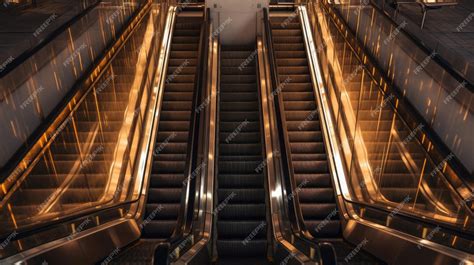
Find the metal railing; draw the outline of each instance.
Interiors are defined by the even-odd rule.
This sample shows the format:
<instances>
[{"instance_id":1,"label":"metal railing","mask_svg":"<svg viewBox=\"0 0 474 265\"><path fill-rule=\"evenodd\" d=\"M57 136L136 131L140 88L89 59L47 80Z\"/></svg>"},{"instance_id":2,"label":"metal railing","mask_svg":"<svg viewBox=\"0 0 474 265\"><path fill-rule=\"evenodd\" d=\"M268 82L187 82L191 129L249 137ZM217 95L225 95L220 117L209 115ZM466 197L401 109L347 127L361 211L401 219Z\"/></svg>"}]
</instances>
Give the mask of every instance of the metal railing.
<instances>
[{"instance_id":1,"label":"metal railing","mask_svg":"<svg viewBox=\"0 0 474 265\"><path fill-rule=\"evenodd\" d=\"M73 238L75 234L125 216L129 210L136 210L133 204L140 200L143 183L143 157L148 151L135 148L146 143L145 131L147 122L155 115L147 110L155 105L151 102L156 99L155 72L157 68L157 59L161 44L161 38L165 35L166 19L169 14L166 3L153 7L150 0L131 20L121 37L104 56L98 67L93 73L93 82L83 84L83 89L70 104L68 109L63 110L54 123L56 126L49 131L46 143L30 165L15 181L15 185L10 186L2 200L2 238L8 238L13 231L15 235L10 244L2 249L2 258L13 255L19 251L25 251L62 237L69 237ZM21 201L34 202L27 197L44 186L34 186L42 183L37 175L32 175L36 167L43 167L42 160L53 165L59 162L53 156L61 156L57 149L66 143L66 133L73 137L73 146L79 151L95 142L96 148L90 148L88 153L81 152L68 155L74 162L72 167L65 167L68 173L66 179L53 186L45 200L41 199L32 204L21 204ZM105 129L113 123L113 112L104 105L111 105L112 110L122 109L118 116L119 124L114 138ZM98 186L93 184L98 179L92 168L106 169ZM68 195L78 191L83 192L77 197L84 201L77 203L68 199ZM48 182L55 182L60 179L58 174L53 171L44 175L52 177ZM15 215L15 206L27 206L25 214ZM128 60L126 64L136 67L123 72L124 60ZM77 125L85 119L91 127L83 128ZM77 185L85 180L88 184L79 190ZM23 192L26 197L15 199L15 194ZM126 104L118 103L118 97L126 98ZM98 196L91 195L98 189ZM122 90L117 89L122 84ZM104 97L99 102L98 97Z\"/></svg>"},{"instance_id":2,"label":"metal railing","mask_svg":"<svg viewBox=\"0 0 474 265\"><path fill-rule=\"evenodd\" d=\"M196 194L200 194L199 186L197 184L198 176L202 174L201 171L206 168L202 166L206 163L199 152L202 151L204 140L202 118L202 112L197 110L203 99L207 85L207 64L209 48L209 39L210 33L209 29L210 23L210 11L202 6L197 6L197 8L202 8L203 16L203 23L201 27L200 39L198 51L198 64L196 69L194 87L190 124L190 133L189 135L185 169L185 176L186 176L181 199L182 203L176 228L170 240L173 249L187 238L192 231L192 226L195 213L194 209L196 205Z\"/></svg>"},{"instance_id":3,"label":"metal railing","mask_svg":"<svg viewBox=\"0 0 474 265\"><path fill-rule=\"evenodd\" d=\"M337 27L355 38L352 45L360 58L371 72L374 69L376 79L383 79L389 88L388 93L396 94L400 102L405 103L400 107L408 110L399 112L413 129L423 123L422 131L428 136L428 141L424 142L425 147L438 164L452 152L456 156L448 161L449 169L461 178L460 181L474 189L471 172L474 165L471 158L471 149L467 148L470 137L469 129L474 121L472 100L473 96L473 84L466 77L456 73L451 66L443 63L438 53L432 50L428 50L405 31L407 23L396 24L370 2L365 5L356 1L349 1L343 4L336 4L326 1L322 1L322 5L336 22ZM432 152L430 145L435 147ZM309 0L308 7L313 2Z\"/></svg>"},{"instance_id":4,"label":"metal railing","mask_svg":"<svg viewBox=\"0 0 474 265\"><path fill-rule=\"evenodd\" d=\"M103 68L102 54L111 49L114 44L128 26L132 19L142 7L147 5L148 1L141 1L142 4L111 6L98 1L56 30L37 46L15 59L1 72L0 87L1 91L0 102L2 109L1 116L4 121L11 125L0 128L0 132L4 137L3 151L0 155L0 181L4 181L23 162L32 160L32 158L24 159L38 141L44 141L44 132L53 125L58 113L72 101L83 83L90 84L95 81L97 70Z\"/></svg>"},{"instance_id":5,"label":"metal railing","mask_svg":"<svg viewBox=\"0 0 474 265\"><path fill-rule=\"evenodd\" d=\"M405 121L409 108L404 108L402 103L374 67L367 67L368 57L358 55L363 54L361 47L355 46L357 41L349 32L340 30L341 22L332 14L325 9L323 4L311 1L307 4L309 17L306 28L314 37L314 47L308 49L317 58L314 67L320 72L317 77L318 89L324 114L329 123L325 125L330 141L326 141L334 158L333 173L336 183L339 183L338 192L345 203L349 203L357 216L417 237L437 244L467 252L473 252L465 243L472 239L472 212L463 192L470 189L467 185L460 184L454 185L450 179L449 160L452 155L437 163L432 159L433 142L427 152L425 147L427 135L409 127L409 122ZM433 236L440 228L446 233ZM401 178L405 183L398 183ZM465 255L457 251L460 256Z\"/></svg>"}]
</instances>

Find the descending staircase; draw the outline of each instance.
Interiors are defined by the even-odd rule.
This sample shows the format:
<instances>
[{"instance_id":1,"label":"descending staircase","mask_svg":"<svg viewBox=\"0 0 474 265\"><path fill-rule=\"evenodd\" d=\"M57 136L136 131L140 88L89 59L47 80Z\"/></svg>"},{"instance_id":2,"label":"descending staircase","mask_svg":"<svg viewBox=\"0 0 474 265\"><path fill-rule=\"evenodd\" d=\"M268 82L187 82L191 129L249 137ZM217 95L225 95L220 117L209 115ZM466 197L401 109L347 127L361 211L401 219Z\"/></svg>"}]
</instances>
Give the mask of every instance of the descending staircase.
<instances>
[{"instance_id":1,"label":"descending staircase","mask_svg":"<svg viewBox=\"0 0 474 265\"><path fill-rule=\"evenodd\" d=\"M166 82L164 91L157 136L153 154L153 163L146 207L145 218L150 217L151 221L145 224L143 228L143 238L166 239L170 238L176 226L181 202L181 197L185 172L191 118L195 76L197 65L201 26L203 22L202 16L187 16L186 12L178 14L172 39Z\"/></svg>"},{"instance_id":2,"label":"descending staircase","mask_svg":"<svg viewBox=\"0 0 474 265\"><path fill-rule=\"evenodd\" d=\"M341 226L338 209L335 199L335 193L328 166L327 155L323 139L316 100L312 84L301 27L298 16L288 22L288 16L272 16L270 20L272 29L273 47L283 103L282 117L283 126L287 136L290 152L287 157L292 166L296 185L294 192L298 195L302 213L306 227L317 240L332 242L335 247L338 258L338 264L346 264L344 259L355 248L342 240ZM350 264L378 264L364 253L360 253L350 260Z\"/></svg>"},{"instance_id":3,"label":"descending staircase","mask_svg":"<svg viewBox=\"0 0 474 265\"><path fill-rule=\"evenodd\" d=\"M260 114L255 59L247 65L243 62L251 56L253 49L242 47L223 47L221 54L221 75L219 111L219 132L217 194L216 214L217 218L217 239L216 244L219 264L266 264L267 243L266 198L265 200L264 169L261 165L264 160L261 138Z\"/></svg>"},{"instance_id":4,"label":"descending staircase","mask_svg":"<svg viewBox=\"0 0 474 265\"><path fill-rule=\"evenodd\" d=\"M366 148L368 161L374 173L374 179L384 200L397 204L402 203L414 208L430 211L435 211L434 204L428 202L434 198L442 202L448 207L452 207L455 213L456 204L450 196L449 190L445 187L440 178L433 179L430 175L434 169L434 164L426 162L427 156L422 147L411 134L412 130L405 125L395 112L392 106L396 101L396 97L390 94L384 98L377 85L361 68L360 63L349 48L341 38L334 38L336 46L338 62L343 71L344 83L349 96L353 113L357 114L362 138ZM429 183L428 190L419 189L419 181L422 174L423 179ZM426 197L427 193L432 193L431 198ZM421 128L413 128L414 133ZM338 35L333 27L334 36Z\"/></svg>"},{"instance_id":5,"label":"descending staircase","mask_svg":"<svg viewBox=\"0 0 474 265\"><path fill-rule=\"evenodd\" d=\"M2 207L1 223L5 229L11 226L20 224L24 219L40 214L52 214L78 207L84 207L98 201L104 193L109 177L109 173L118 138L119 131L122 127L124 115L127 106L135 69L132 62L136 62L137 53L133 51L137 49L137 43L129 42L113 61L111 69L98 80L94 92L89 93L78 108L73 117L55 131L57 137L32 169L8 202L9 207Z\"/></svg>"}]
</instances>

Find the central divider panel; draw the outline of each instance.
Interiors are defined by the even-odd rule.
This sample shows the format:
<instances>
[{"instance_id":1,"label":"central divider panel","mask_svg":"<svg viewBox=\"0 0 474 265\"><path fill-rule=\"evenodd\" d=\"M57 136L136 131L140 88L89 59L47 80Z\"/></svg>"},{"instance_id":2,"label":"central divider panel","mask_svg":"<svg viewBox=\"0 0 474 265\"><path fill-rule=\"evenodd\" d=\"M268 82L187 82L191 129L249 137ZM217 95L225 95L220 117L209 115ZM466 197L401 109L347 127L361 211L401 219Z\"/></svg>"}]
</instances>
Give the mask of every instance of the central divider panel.
<instances>
[{"instance_id":1,"label":"central divider panel","mask_svg":"<svg viewBox=\"0 0 474 265\"><path fill-rule=\"evenodd\" d=\"M257 81L256 54L253 47L231 47L222 47L221 58L221 77L219 110L219 141L217 191L217 250L220 264L267 264L267 228L266 211L264 175L265 165L262 141L262 135Z\"/></svg>"}]
</instances>

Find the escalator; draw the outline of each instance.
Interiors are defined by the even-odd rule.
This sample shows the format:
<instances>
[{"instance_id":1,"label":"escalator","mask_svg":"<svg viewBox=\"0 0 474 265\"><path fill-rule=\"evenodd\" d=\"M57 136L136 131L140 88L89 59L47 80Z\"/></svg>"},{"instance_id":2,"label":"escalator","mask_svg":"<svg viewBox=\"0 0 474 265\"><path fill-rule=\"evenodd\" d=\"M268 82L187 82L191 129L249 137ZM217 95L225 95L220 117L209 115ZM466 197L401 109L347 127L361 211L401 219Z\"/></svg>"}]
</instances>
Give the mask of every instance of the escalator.
<instances>
[{"instance_id":1,"label":"escalator","mask_svg":"<svg viewBox=\"0 0 474 265\"><path fill-rule=\"evenodd\" d=\"M273 6L266 28L269 50L273 50L273 86L277 87L275 105L279 127L280 144L284 150L283 169L291 198L298 202L295 212L300 223L292 228L301 229L306 238L318 242L330 242L334 246L338 262L342 264L372 264L413 262L425 258L433 262L443 256L447 265L465 259L472 251L470 246L472 230L468 224L472 218L472 211L463 199L471 190L463 180L467 177L456 163L448 163L454 156L435 141L429 127L420 120L414 110L387 81L384 76L341 22L343 18L333 14L325 4L315 3L294 8ZM418 253L411 259L404 259L383 250L391 244L377 241L381 235L387 236L395 246L406 244L406 251L414 246L426 250L420 246L428 242L438 244L435 249ZM413 242L409 235L419 239ZM307 17L307 7L312 16ZM450 255L440 254L446 250ZM397 237L388 234L397 232Z\"/></svg>"},{"instance_id":2,"label":"escalator","mask_svg":"<svg viewBox=\"0 0 474 265\"><path fill-rule=\"evenodd\" d=\"M187 12L182 12L177 17L172 41L166 82L164 91L157 136L153 156L153 163L145 214L145 218L150 215L155 217L143 228L143 237L164 240L170 238L176 226L180 207L183 184L185 180L187 155L190 138L190 122L191 118L197 65L201 28L203 21L202 13L198 16L189 16ZM159 209L159 214L152 214Z\"/></svg>"},{"instance_id":3,"label":"escalator","mask_svg":"<svg viewBox=\"0 0 474 265\"><path fill-rule=\"evenodd\" d=\"M329 169L327 153L323 138L316 100L312 83L302 31L301 25L297 17L289 23L288 16L279 16L272 14L270 20L272 31L272 39L280 92L278 97L282 97L279 113L281 114L281 124L284 129L284 136L288 151L287 158L292 169L291 175L294 176L296 187L293 187L293 198L299 198L300 207L306 228L318 242L331 242L335 248L338 258L338 263L345 265L344 261L355 247L343 240L341 226L340 215L335 198L335 192ZM381 264L366 253L360 253L351 260L351 264Z\"/></svg>"},{"instance_id":4,"label":"escalator","mask_svg":"<svg viewBox=\"0 0 474 265\"><path fill-rule=\"evenodd\" d=\"M5 228L15 225L19 225L36 215L45 215L54 216L59 213L93 204L105 196L105 191L109 177L109 169L112 163L117 141L119 137L119 132L123 125L123 118L128 102L129 93L133 78L134 66L128 62L136 61L137 53L131 53L135 46L129 44L124 48L129 52L122 52L115 59L110 70L99 79L95 88L95 93L88 94L73 116L68 117L66 122L54 132L56 137L44 154L33 167L26 178L21 183L15 192L11 194L8 203L9 207L2 207L2 215L5 217L9 216L8 220L2 219Z\"/></svg>"},{"instance_id":5,"label":"escalator","mask_svg":"<svg viewBox=\"0 0 474 265\"><path fill-rule=\"evenodd\" d=\"M157 246L172 239L179 243L183 227L183 208L188 206L183 200L190 168L196 167L190 161L195 145L198 125L195 111L198 100L202 73L200 69L201 53L206 49L203 29L205 17L202 6L192 6L181 8L178 13L173 6L166 13L151 11L150 1L132 21L126 32L100 65L102 72L95 70L93 83L87 83L66 108L60 112L58 127L51 126L44 139L52 138L43 148L42 152L25 174L17 174L19 179L10 189L2 198L1 212L2 236L9 237L18 227L22 229L9 246L0 250L0 258L11 260L26 260L23 251L33 251L49 240L68 240L57 245L51 252L58 253L57 249L71 248L68 242L74 242L75 247L80 249L89 248L101 254L91 256L85 255L82 264L90 264L106 257L100 255L110 252L110 247L115 246L121 250L111 263L118 264L128 263L137 264L152 262ZM110 226L109 231L114 229L123 225L118 242L89 229L101 225ZM162 38L166 32L173 34L162 42L168 44L169 49L160 50L159 39L154 37L153 26L158 18L167 23L154 34ZM152 95L159 92L153 76L159 64L168 66L158 80L163 83L160 100ZM82 243L75 236L86 231L101 244ZM160 51L164 54L169 51L167 60L157 58ZM147 114L155 109L159 112L158 116ZM49 261L54 262L53 255L46 252ZM45 236L55 233L50 239ZM149 186L142 189L144 182ZM151 170L145 173L145 167Z\"/></svg>"},{"instance_id":6,"label":"escalator","mask_svg":"<svg viewBox=\"0 0 474 265\"><path fill-rule=\"evenodd\" d=\"M149 181L148 193L144 210L143 221L140 226L142 230L141 238L127 249L111 263L116 264L149 264L154 262L158 259L168 260L168 255L171 247L183 240L180 229L184 226L184 209L188 204L183 201L186 188L191 158L193 137L197 125L192 122L195 112L196 97L199 79L200 44L202 40L204 17L202 8L192 8L184 9L177 13L171 43L165 82L163 88L163 93L156 137L152 154L152 163ZM196 171L192 171L195 177L197 175Z\"/></svg>"},{"instance_id":7,"label":"escalator","mask_svg":"<svg viewBox=\"0 0 474 265\"><path fill-rule=\"evenodd\" d=\"M391 97L385 97L376 89L376 85L368 76L363 77L364 71L358 70L360 64L342 40L338 39L335 45L340 52L337 57L339 64L343 69L343 76L346 81L345 86L348 93L353 111L358 114L359 123L368 156L367 159L374 169L375 179L380 180L377 185L381 194L387 201L397 203L404 202L413 202L417 198L414 208L432 211L434 206L427 201L425 196L417 196L418 179L412 175L422 175L426 180L433 169L428 162L423 174L421 170L425 157L421 146L410 136L411 132L394 113L389 101L396 101ZM450 195L440 190L433 190L438 198ZM391 137L395 138L394 142L402 142L401 145L386 146ZM383 172L384 178L379 177Z\"/></svg>"},{"instance_id":8,"label":"escalator","mask_svg":"<svg viewBox=\"0 0 474 265\"><path fill-rule=\"evenodd\" d=\"M255 61L252 57L253 48L249 47L223 46L221 53L221 72L219 100L219 134L217 180L216 225L216 244L218 260L218 264L267 264L267 234L268 229L264 170L261 165L264 161L258 91ZM245 60L249 61L248 65L241 65Z\"/></svg>"}]
</instances>

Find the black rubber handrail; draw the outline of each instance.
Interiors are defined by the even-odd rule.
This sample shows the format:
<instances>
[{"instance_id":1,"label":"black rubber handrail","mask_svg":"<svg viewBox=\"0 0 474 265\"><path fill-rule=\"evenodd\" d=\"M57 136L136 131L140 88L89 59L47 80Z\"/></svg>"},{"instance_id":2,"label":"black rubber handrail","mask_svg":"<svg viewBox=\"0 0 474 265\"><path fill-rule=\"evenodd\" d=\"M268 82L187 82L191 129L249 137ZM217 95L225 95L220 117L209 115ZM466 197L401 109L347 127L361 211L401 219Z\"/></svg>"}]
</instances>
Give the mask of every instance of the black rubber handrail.
<instances>
[{"instance_id":1,"label":"black rubber handrail","mask_svg":"<svg viewBox=\"0 0 474 265\"><path fill-rule=\"evenodd\" d=\"M207 76L207 64L208 42L210 18L210 10L203 7L203 22L201 28L200 40L198 52L198 63L195 74L195 79L190 124L191 131L188 137L188 145L185 168L186 181L184 185L181 200L182 201L175 230L169 241L174 245L184 240L190 232L194 215L195 197L196 188L197 170L200 165L197 165L199 156L198 155L200 142L200 120L201 112L196 111L198 106L202 100L203 91L206 86ZM194 9L196 7L190 7Z\"/></svg>"},{"instance_id":2,"label":"black rubber handrail","mask_svg":"<svg viewBox=\"0 0 474 265\"><path fill-rule=\"evenodd\" d=\"M54 40L60 35L68 29L69 27L77 22L91 11L100 4L104 0L97 0L96 2L90 5L82 11L74 16L59 27L53 31L42 40L38 44L23 52L17 57L12 60L0 74L0 78L2 78L8 74L16 68L22 64L28 59L43 48Z\"/></svg>"}]
</instances>

